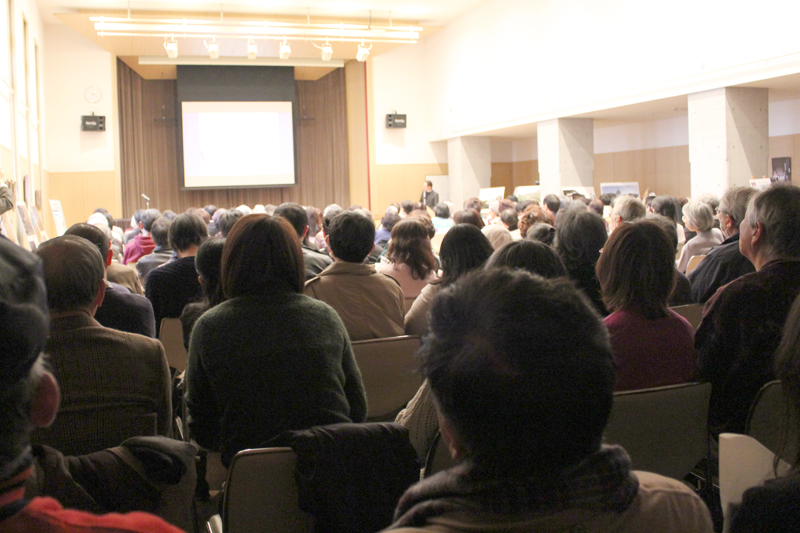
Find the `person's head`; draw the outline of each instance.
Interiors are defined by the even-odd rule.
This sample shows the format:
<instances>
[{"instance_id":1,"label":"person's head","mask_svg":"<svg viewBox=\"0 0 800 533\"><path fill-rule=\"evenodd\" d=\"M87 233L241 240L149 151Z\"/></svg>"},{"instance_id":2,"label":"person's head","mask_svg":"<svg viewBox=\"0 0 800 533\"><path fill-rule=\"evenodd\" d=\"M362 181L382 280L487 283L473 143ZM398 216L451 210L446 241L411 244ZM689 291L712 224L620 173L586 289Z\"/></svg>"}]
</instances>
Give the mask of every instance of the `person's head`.
<instances>
[{"instance_id":1,"label":"person's head","mask_svg":"<svg viewBox=\"0 0 800 533\"><path fill-rule=\"evenodd\" d=\"M800 189L796 186L778 184L753 196L749 202L744 222L740 226L740 252L753 262L757 270L768 261L780 259L800 259Z\"/></svg>"},{"instance_id":2,"label":"person's head","mask_svg":"<svg viewBox=\"0 0 800 533\"><path fill-rule=\"evenodd\" d=\"M417 279L425 279L437 267L430 243L428 230L419 219L409 217L399 222L393 227L386 255L391 262L398 264L405 264L409 266L413 277Z\"/></svg>"},{"instance_id":3,"label":"person's head","mask_svg":"<svg viewBox=\"0 0 800 533\"><path fill-rule=\"evenodd\" d=\"M612 193L603 193L605 194L601 194L599 198L601 202L602 202L604 206L611 206L612 203L616 195Z\"/></svg>"},{"instance_id":4,"label":"person's head","mask_svg":"<svg viewBox=\"0 0 800 533\"><path fill-rule=\"evenodd\" d=\"M449 219L450 215L450 211L448 205L443 202L439 202L434 208L434 213L437 218Z\"/></svg>"},{"instance_id":5,"label":"person's head","mask_svg":"<svg viewBox=\"0 0 800 533\"><path fill-rule=\"evenodd\" d=\"M237 209L230 209L221 216L219 220L219 227L222 237L227 237L229 233L238 220L244 216L242 212Z\"/></svg>"},{"instance_id":6,"label":"person's head","mask_svg":"<svg viewBox=\"0 0 800 533\"><path fill-rule=\"evenodd\" d=\"M109 228L112 229L115 227L115 222L113 216L109 213L107 212L103 213L107 221Z\"/></svg>"},{"instance_id":7,"label":"person's head","mask_svg":"<svg viewBox=\"0 0 800 533\"><path fill-rule=\"evenodd\" d=\"M553 245L555 238L555 229L551 224L540 222L538 222L529 228L524 238L527 239L540 242L549 246Z\"/></svg>"},{"instance_id":8,"label":"person's head","mask_svg":"<svg viewBox=\"0 0 800 533\"><path fill-rule=\"evenodd\" d=\"M414 208L414 202L410 200L403 200L400 205L401 209L400 215L404 217L405 216L409 215Z\"/></svg>"},{"instance_id":9,"label":"person's head","mask_svg":"<svg viewBox=\"0 0 800 533\"><path fill-rule=\"evenodd\" d=\"M644 219L639 219L637 222L644 220L658 225L666 235L670 243L673 247L673 252L677 254L677 248L679 242L676 223L671 219L667 217L653 213L649 213Z\"/></svg>"},{"instance_id":10,"label":"person's head","mask_svg":"<svg viewBox=\"0 0 800 533\"><path fill-rule=\"evenodd\" d=\"M144 211L143 209L139 209L134 212L134 213L132 217L132 222L131 226L135 228L139 228L139 223L141 220L141 216Z\"/></svg>"},{"instance_id":11,"label":"person's head","mask_svg":"<svg viewBox=\"0 0 800 533\"><path fill-rule=\"evenodd\" d=\"M265 214L245 215L231 230L224 244L221 269L223 293L226 298L233 298L252 295L268 296L277 292L302 292L305 279L303 255L296 233L289 222L279 217L272 217Z\"/></svg>"},{"instance_id":12,"label":"person's head","mask_svg":"<svg viewBox=\"0 0 800 533\"><path fill-rule=\"evenodd\" d=\"M719 205L719 198L714 195L710 193L705 193L698 196L696 200L701 203L708 205L711 209L713 214L716 211Z\"/></svg>"},{"instance_id":13,"label":"person's head","mask_svg":"<svg viewBox=\"0 0 800 533\"><path fill-rule=\"evenodd\" d=\"M704 232L709 230L713 227L714 217L714 213L712 209L708 204L696 201L690 201L682 207L683 219L687 229L699 232Z\"/></svg>"},{"instance_id":14,"label":"person's head","mask_svg":"<svg viewBox=\"0 0 800 533\"><path fill-rule=\"evenodd\" d=\"M189 251L200 245L208 237L206 225L200 217L194 214L184 213L176 217L172 222L169 228L169 241L171 248L179 254Z\"/></svg>"},{"instance_id":15,"label":"person's head","mask_svg":"<svg viewBox=\"0 0 800 533\"><path fill-rule=\"evenodd\" d=\"M165 210L162 214L162 216L166 217L168 220L172 221L177 217L177 213L171 210Z\"/></svg>"},{"instance_id":16,"label":"person's head","mask_svg":"<svg viewBox=\"0 0 800 533\"><path fill-rule=\"evenodd\" d=\"M555 249L569 271L580 268L593 267L597 261L608 237L603 219L594 213L587 210L569 210L563 214L556 231Z\"/></svg>"},{"instance_id":17,"label":"person's head","mask_svg":"<svg viewBox=\"0 0 800 533\"><path fill-rule=\"evenodd\" d=\"M432 191L433 187L433 185L431 181L430 180L426 180L425 182L424 180L423 186L424 190L428 192Z\"/></svg>"},{"instance_id":18,"label":"person's head","mask_svg":"<svg viewBox=\"0 0 800 533\"><path fill-rule=\"evenodd\" d=\"M470 224L474 226L479 229L483 228L485 224L482 218L478 212L472 209L464 209L464 210L457 212L453 217L455 224Z\"/></svg>"},{"instance_id":19,"label":"person's head","mask_svg":"<svg viewBox=\"0 0 800 533\"><path fill-rule=\"evenodd\" d=\"M622 224L610 236L597 263L597 278L600 283L603 301L607 309L613 312L619 310L641 315L648 319L655 319L667 316L668 300L676 282L675 250L664 231L655 223L644 220L631 224Z\"/></svg>"},{"instance_id":20,"label":"person's head","mask_svg":"<svg viewBox=\"0 0 800 533\"><path fill-rule=\"evenodd\" d=\"M523 200L525 201L518 202L515 207L515 209L518 214L518 218L525 211L528 206L537 202L533 200Z\"/></svg>"},{"instance_id":21,"label":"person's head","mask_svg":"<svg viewBox=\"0 0 800 533\"><path fill-rule=\"evenodd\" d=\"M583 294L566 280L548 280L527 272L493 268L466 276L441 292L432 303L430 327L420 350L422 373L428 380L440 417L440 432L454 457L471 461L477 468L493 477L551 477L576 464L599 449L603 432L611 410L615 375L613 357L606 328Z\"/></svg>"},{"instance_id":22,"label":"person's head","mask_svg":"<svg viewBox=\"0 0 800 533\"><path fill-rule=\"evenodd\" d=\"M800 435L800 297L798 297L793 304L784 326L780 344L775 354L774 366L775 377L781 381L783 393L786 398L788 406L792 413L797 426L792 429L795 435ZM800 443L791 443L797 446L798 454L797 460L792 463L800 466Z\"/></svg>"},{"instance_id":23,"label":"person's head","mask_svg":"<svg viewBox=\"0 0 800 533\"><path fill-rule=\"evenodd\" d=\"M678 222L676 203L675 198L665 195L661 195L653 198L649 204L649 209L651 212L671 219L676 223Z\"/></svg>"},{"instance_id":24,"label":"person's head","mask_svg":"<svg viewBox=\"0 0 800 533\"><path fill-rule=\"evenodd\" d=\"M165 216L161 216L152 224L150 234L151 232L151 238L160 249L169 248L169 231L172 221Z\"/></svg>"},{"instance_id":25,"label":"person's head","mask_svg":"<svg viewBox=\"0 0 800 533\"><path fill-rule=\"evenodd\" d=\"M203 207L203 210L205 210L213 220L213 216L218 209L215 205L211 204L210 204Z\"/></svg>"},{"instance_id":26,"label":"person's head","mask_svg":"<svg viewBox=\"0 0 800 533\"><path fill-rule=\"evenodd\" d=\"M327 231L327 239L328 247L335 259L352 263L362 263L374 248L375 230L374 223L366 217L356 212L344 211L334 217Z\"/></svg>"},{"instance_id":27,"label":"person's head","mask_svg":"<svg viewBox=\"0 0 800 533\"><path fill-rule=\"evenodd\" d=\"M495 250L508 243L513 241L513 238L507 228L502 224L490 224L481 230L483 234L487 237L493 248Z\"/></svg>"},{"instance_id":28,"label":"person's head","mask_svg":"<svg viewBox=\"0 0 800 533\"><path fill-rule=\"evenodd\" d=\"M464 209L472 209L479 213L483 207L483 202L479 198L473 197L466 200L464 204Z\"/></svg>"},{"instance_id":29,"label":"person's head","mask_svg":"<svg viewBox=\"0 0 800 533\"><path fill-rule=\"evenodd\" d=\"M72 235L67 235L48 240L41 244L35 252L42 260L43 273L47 289L47 297L49 308L52 313L62 313L86 310L93 314L96 307L101 304L105 290L104 276L105 272L105 261L97 247L85 238Z\"/></svg>"},{"instance_id":30,"label":"person's head","mask_svg":"<svg viewBox=\"0 0 800 533\"><path fill-rule=\"evenodd\" d=\"M147 209L142 213L141 218L141 228L146 232L150 233L153 224L161 215L160 211L156 209Z\"/></svg>"},{"instance_id":31,"label":"person's head","mask_svg":"<svg viewBox=\"0 0 800 533\"><path fill-rule=\"evenodd\" d=\"M391 232L397 223L398 223L402 220L399 213L396 209L390 207L386 212L382 219L381 223L384 229Z\"/></svg>"},{"instance_id":32,"label":"person's head","mask_svg":"<svg viewBox=\"0 0 800 533\"><path fill-rule=\"evenodd\" d=\"M504 226L510 231L518 230L518 216L516 211L513 207L502 211L500 215L501 221Z\"/></svg>"},{"instance_id":33,"label":"person's head","mask_svg":"<svg viewBox=\"0 0 800 533\"><path fill-rule=\"evenodd\" d=\"M67 229L64 235L72 235L83 238L92 243L97 248L100 253L104 263L104 267L107 267L111 260L110 247L110 242L108 236L97 227L89 224L78 223Z\"/></svg>"},{"instance_id":34,"label":"person's head","mask_svg":"<svg viewBox=\"0 0 800 533\"><path fill-rule=\"evenodd\" d=\"M551 247L539 241L527 240L521 240L508 243L495 251L485 265L485 269L505 267L513 269L519 269L548 278L565 277L567 273L562 261Z\"/></svg>"},{"instance_id":35,"label":"person's head","mask_svg":"<svg viewBox=\"0 0 800 533\"><path fill-rule=\"evenodd\" d=\"M630 196L618 196L613 203L610 220L611 232L623 222L632 222L638 219L646 217L646 207L643 202Z\"/></svg>"},{"instance_id":36,"label":"person's head","mask_svg":"<svg viewBox=\"0 0 800 533\"><path fill-rule=\"evenodd\" d=\"M552 214L544 211L538 204L532 204L527 207L525 211L519 219L518 226L521 235L527 235L528 230L534 225L538 223L544 223L552 226L555 224L555 220Z\"/></svg>"},{"instance_id":37,"label":"person's head","mask_svg":"<svg viewBox=\"0 0 800 533\"><path fill-rule=\"evenodd\" d=\"M442 276L437 283L447 286L468 272L482 267L494 251L491 244L485 235L474 225L461 223L454 226L444 235L440 248L439 255L441 263Z\"/></svg>"},{"instance_id":38,"label":"person's head","mask_svg":"<svg viewBox=\"0 0 800 533\"><path fill-rule=\"evenodd\" d=\"M547 194L542 201L543 205L547 211L554 215L560 210L561 202L557 195L551 194Z\"/></svg>"},{"instance_id":39,"label":"person's head","mask_svg":"<svg viewBox=\"0 0 800 533\"><path fill-rule=\"evenodd\" d=\"M87 220L87 224L88 224L100 227L111 228L109 224L108 218L102 213L96 212L89 216Z\"/></svg>"},{"instance_id":40,"label":"person's head","mask_svg":"<svg viewBox=\"0 0 800 533\"><path fill-rule=\"evenodd\" d=\"M286 219L292 225L299 239L304 238L308 228L308 217L307 213L303 207L296 203L283 203L276 208L273 215L279 217Z\"/></svg>"},{"instance_id":41,"label":"person's head","mask_svg":"<svg viewBox=\"0 0 800 533\"><path fill-rule=\"evenodd\" d=\"M311 206L306 206L307 221L309 229L307 236L314 237L321 231L323 222L322 215L321 211L315 207Z\"/></svg>"},{"instance_id":42,"label":"person's head","mask_svg":"<svg viewBox=\"0 0 800 533\"><path fill-rule=\"evenodd\" d=\"M223 238L210 238L201 244L195 257L195 266L203 292L204 297L209 307L216 306L224 300L221 281L221 269L222 257L225 241Z\"/></svg>"},{"instance_id":43,"label":"person's head","mask_svg":"<svg viewBox=\"0 0 800 533\"><path fill-rule=\"evenodd\" d=\"M211 221L211 216L208 212L201 208L195 208L187 211L187 212L195 215L202 220L206 228Z\"/></svg>"},{"instance_id":44,"label":"person's head","mask_svg":"<svg viewBox=\"0 0 800 533\"><path fill-rule=\"evenodd\" d=\"M426 229L428 234L428 238L431 239L435 236L436 230L430 217L426 213L420 212L413 212L407 219L415 220L423 224Z\"/></svg>"},{"instance_id":45,"label":"person's head","mask_svg":"<svg viewBox=\"0 0 800 533\"><path fill-rule=\"evenodd\" d=\"M755 189L748 187L733 187L724 192L718 204L716 215L720 223L720 229L727 238L739 232L739 227L744 219L746 213L747 205L751 197L756 193Z\"/></svg>"},{"instance_id":46,"label":"person's head","mask_svg":"<svg viewBox=\"0 0 800 533\"><path fill-rule=\"evenodd\" d=\"M324 212L323 221L323 231L324 235L328 235L331 222L338 215L344 211L340 206L334 204L327 206Z\"/></svg>"}]
</instances>

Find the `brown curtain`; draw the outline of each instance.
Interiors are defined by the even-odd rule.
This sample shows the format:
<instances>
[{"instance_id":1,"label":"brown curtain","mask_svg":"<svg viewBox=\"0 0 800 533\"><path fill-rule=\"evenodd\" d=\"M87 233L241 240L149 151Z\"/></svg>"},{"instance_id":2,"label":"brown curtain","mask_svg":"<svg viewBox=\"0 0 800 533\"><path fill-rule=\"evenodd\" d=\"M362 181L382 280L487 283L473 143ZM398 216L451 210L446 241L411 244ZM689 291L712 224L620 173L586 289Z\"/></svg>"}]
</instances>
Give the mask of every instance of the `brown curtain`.
<instances>
[{"instance_id":1,"label":"brown curtain","mask_svg":"<svg viewBox=\"0 0 800 533\"><path fill-rule=\"evenodd\" d=\"M146 203L141 194L150 197L150 206L163 211L169 209L180 213L191 207L202 207L209 204L227 208L245 204L249 206L292 202L324 208L328 204L337 203L346 208L349 203L349 179L344 69L337 69L318 81L297 81L297 89L300 120L297 135L298 167L297 171L298 185L294 187L181 191L177 165L176 80L145 80L118 59L118 78L121 158L122 200L124 216L129 218L135 210L144 208Z\"/></svg>"}]
</instances>

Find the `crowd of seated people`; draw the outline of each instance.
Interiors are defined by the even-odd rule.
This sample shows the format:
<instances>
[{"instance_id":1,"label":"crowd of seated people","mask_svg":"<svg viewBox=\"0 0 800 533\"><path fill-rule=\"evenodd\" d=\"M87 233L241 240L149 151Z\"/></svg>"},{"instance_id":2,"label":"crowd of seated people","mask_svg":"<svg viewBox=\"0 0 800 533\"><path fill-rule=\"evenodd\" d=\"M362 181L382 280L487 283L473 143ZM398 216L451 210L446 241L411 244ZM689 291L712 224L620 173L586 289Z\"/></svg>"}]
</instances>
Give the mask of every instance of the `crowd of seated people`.
<instances>
[{"instance_id":1,"label":"crowd of seated people","mask_svg":"<svg viewBox=\"0 0 800 533\"><path fill-rule=\"evenodd\" d=\"M685 505L685 516L661 519L663 531L708 530L708 512L677 485L629 471L620 452L598 446L608 412L597 402L587 447L556 459L526 462L512 473L496 447L511 446L507 453L537 455L537 447L477 439L485 416L502 425L501 408L524 381L507 381L506 371L529 361L495 359L502 345L504 357L514 357L508 343L540 331L527 346L542 357L572 356L569 347L602 356L592 372L611 372L593 393L597 399L613 392L703 380L712 382L709 433L744 432L744 420L759 388L771 379L796 380L797 366L784 343L777 373L774 358L791 305L800 293L800 189L786 185L761 192L736 186L719 198L679 199L662 195L602 197L594 202L549 195L540 201L511 198L485 203L472 197L458 207L444 201L430 207L408 200L389 206L379 222L361 206L319 208L291 203L274 206L190 209L179 215L153 209L137 211L124 235L102 211L38 248L49 310L47 345L53 376L61 385L61 417L83 424L31 431L28 438L39 446L56 443L72 456L117 446L101 415L75 418L74 412L125 405L119 412L153 419L150 435L173 438L172 380L158 334L163 318L180 318L189 355L185 397L191 438L202 448L220 452L226 467L239 450L260 446L284 431L336 423L365 422L368 400L350 342L408 335L422 336L422 386L397 417L422 462L439 432L456 458L470 461L451 478L412 489L399 505L395 528L439 527L436 516L457 516L448 531L460 531L463 509L483 509L468 520L489 520L484 508L472 506L469 490L452 509L437 498L453 484L512 482L521 487L544 474L559 477L595 461L615 461L624 498L613 504L647 522L661 515L642 511L641 505ZM506 501L515 512L493 524L537 524L553 508ZM563 304L571 307L573 336L561 343L553 340L561 329L536 323ZM698 331L668 306L708 302ZM473 371L499 381L471 390L454 388ZM688 277L682 272L691 256L708 254ZM759 509L754 495L743 506L739 521ZM556 387L581 387L578 371ZM607 516L586 530L617 527ZM493 328L467 326L483 316ZM531 396L525 409L541 406L542 398ZM534 275L496 274L497 270L520 270ZM525 371L525 377L544 387L547 382ZM526 428L508 438L525 441ZM535 301L545 307L537 311L523 307ZM475 350L449 361L469 345ZM611 507L592 508L603 516ZM430 505L441 512L417 511ZM796 476L783 485L796 488ZM491 311L508 323L495 322ZM557 518L570 509L561 505Z\"/></svg>"}]
</instances>

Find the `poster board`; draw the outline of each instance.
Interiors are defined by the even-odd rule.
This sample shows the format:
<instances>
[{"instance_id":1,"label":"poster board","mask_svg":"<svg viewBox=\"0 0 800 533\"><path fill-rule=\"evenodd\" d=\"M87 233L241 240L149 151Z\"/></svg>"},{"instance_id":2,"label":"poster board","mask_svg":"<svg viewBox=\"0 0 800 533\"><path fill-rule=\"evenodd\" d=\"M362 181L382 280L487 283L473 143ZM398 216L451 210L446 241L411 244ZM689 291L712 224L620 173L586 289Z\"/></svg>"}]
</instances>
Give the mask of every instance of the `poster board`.
<instances>
[{"instance_id":1,"label":"poster board","mask_svg":"<svg viewBox=\"0 0 800 533\"><path fill-rule=\"evenodd\" d=\"M28 209L25 202L18 202L16 206L18 216L25 234L24 242L20 244L31 251L35 251L40 243Z\"/></svg>"},{"instance_id":2,"label":"poster board","mask_svg":"<svg viewBox=\"0 0 800 533\"><path fill-rule=\"evenodd\" d=\"M67 229L67 225L60 200L56 200L50 199L49 202L56 229L57 234L60 236L64 235Z\"/></svg>"},{"instance_id":3,"label":"poster board","mask_svg":"<svg viewBox=\"0 0 800 533\"><path fill-rule=\"evenodd\" d=\"M631 195L635 195L638 199L640 195L639 183L635 181L633 182L612 182L600 183L600 190L601 194Z\"/></svg>"},{"instance_id":4,"label":"poster board","mask_svg":"<svg viewBox=\"0 0 800 533\"><path fill-rule=\"evenodd\" d=\"M749 182L751 187L757 190L762 191L769 188L773 183L770 178L761 178L759 179L750 179Z\"/></svg>"},{"instance_id":5,"label":"poster board","mask_svg":"<svg viewBox=\"0 0 800 533\"><path fill-rule=\"evenodd\" d=\"M487 203L492 201L504 199L505 192L505 188L503 185L502 187L482 188L479 192L479 198L483 203Z\"/></svg>"},{"instance_id":6,"label":"poster board","mask_svg":"<svg viewBox=\"0 0 800 533\"><path fill-rule=\"evenodd\" d=\"M537 202L537 203L541 203L541 186L517 186L514 190L514 194L520 202L528 200L533 200Z\"/></svg>"},{"instance_id":7,"label":"poster board","mask_svg":"<svg viewBox=\"0 0 800 533\"><path fill-rule=\"evenodd\" d=\"M574 199L573 195L577 194L582 196L590 200L596 199L595 191L593 187L579 187L566 187L561 190L564 196ZM637 188L638 190L638 183Z\"/></svg>"},{"instance_id":8,"label":"poster board","mask_svg":"<svg viewBox=\"0 0 800 533\"><path fill-rule=\"evenodd\" d=\"M29 209L32 221L35 228L40 241L41 243L49 239L48 235L43 225L43 222L40 216L36 207L31 205Z\"/></svg>"},{"instance_id":9,"label":"poster board","mask_svg":"<svg viewBox=\"0 0 800 533\"><path fill-rule=\"evenodd\" d=\"M19 244L18 242L16 230L12 220L13 217L9 215L10 211L0 216L0 233L11 241L15 244Z\"/></svg>"}]
</instances>

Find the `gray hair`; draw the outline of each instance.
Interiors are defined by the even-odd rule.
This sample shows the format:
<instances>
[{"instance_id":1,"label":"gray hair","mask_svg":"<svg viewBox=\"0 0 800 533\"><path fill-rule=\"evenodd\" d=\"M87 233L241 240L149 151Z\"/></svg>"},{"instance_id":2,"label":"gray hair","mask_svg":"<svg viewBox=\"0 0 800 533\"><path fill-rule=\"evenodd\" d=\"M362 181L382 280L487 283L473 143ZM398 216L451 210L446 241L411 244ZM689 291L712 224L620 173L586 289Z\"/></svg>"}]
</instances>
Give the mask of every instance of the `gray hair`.
<instances>
[{"instance_id":1,"label":"gray hair","mask_svg":"<svg viewBox=\"0 0 800 533\"><path fill-rule=\"evenodd\" d=\"M764 233L763 242L766 254L772 259L800 259L800 188L790 185L776 185L753 196L748 205L745 220L752 228L756 227L757 223L761 223Z\"/></svg>"},{"instance_id":2,"label":"gray hair","mask_svg":"<svg viewBox=\"0 0 800 533\"><path fill-rule=\"evenodd\" d=\"M630 196L618 196L613 202L612 214L621 217L622 221L627 222L631 222L640 218L644 218L646 214L646 208L643 202Z\"/></svg>"},{"instance_id":3,"label":"gray hair","mask_svg":"<svg viewBox=\"0 0 800 533\"><path fill-rule=\"evenodd\" d=\"M698 232L702 232L710 230L713 226L714 222L714 212L709 204L694 200L684 205L682 211L687 219L687 223L696 228Z\"/></svg>"},{"instance_id":4,"label":"gray hair","mask_svg":"<svg viewBox=\"0 0 800 533\"><path fill-rule=\"evenodd\" d=\"M739 227L745 218L748 203L753 195L757 192L754 188L738 186L729 189L723 194L719 202L718 211L719 212L729 215L733 221L734 226Z\"/></svg>"}]
</instances>

